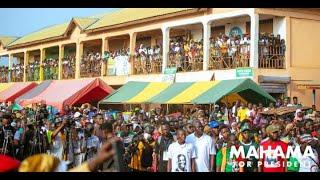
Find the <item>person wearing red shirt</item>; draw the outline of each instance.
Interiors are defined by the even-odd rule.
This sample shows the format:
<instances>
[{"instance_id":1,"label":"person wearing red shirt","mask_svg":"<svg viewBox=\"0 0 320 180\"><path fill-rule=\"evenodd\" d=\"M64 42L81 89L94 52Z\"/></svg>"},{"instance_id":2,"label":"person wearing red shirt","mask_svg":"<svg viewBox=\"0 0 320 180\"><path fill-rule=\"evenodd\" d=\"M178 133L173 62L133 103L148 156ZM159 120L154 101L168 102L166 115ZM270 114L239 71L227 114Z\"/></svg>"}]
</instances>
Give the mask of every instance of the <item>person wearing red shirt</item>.
<instances>
[{"instance_id":1,"label":"person wearing red shirt","mask_svg":"<svg viewBox=\"0 0 320 180\"><path fill-rule=\"evenodd\" d=\"M286 172L287 170L286 164L287 162L286 158L278 157L272 157L275 152L276 148L280 146L284 155L286 155L288 146L288 144L280 140L280 127L277 125L270 125L266 128L269 138L268 140L261 143L259 151L264 150L262 151L267 152L269 145L271 150L270 156L268 156L268 153L264 153L262 159L260 159L260 163L258 165L259 172Z\"/></svg>"}]
</instances>

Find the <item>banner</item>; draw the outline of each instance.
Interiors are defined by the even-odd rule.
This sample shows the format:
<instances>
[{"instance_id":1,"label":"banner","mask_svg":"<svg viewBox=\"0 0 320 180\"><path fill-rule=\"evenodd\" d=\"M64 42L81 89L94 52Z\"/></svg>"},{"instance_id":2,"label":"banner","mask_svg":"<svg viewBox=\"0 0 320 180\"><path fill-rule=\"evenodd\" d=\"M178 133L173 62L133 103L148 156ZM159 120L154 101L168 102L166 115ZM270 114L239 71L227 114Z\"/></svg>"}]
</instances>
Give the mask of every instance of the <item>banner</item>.
<instances>
[{"instance_id":1,"label":"banner","mask_svg":"<svg viewBox=\"0 0 320 180\"><path fill-rule=\"evenodd\" d=\"M129 57L127 56L118 56L114 59L115 61L116 73L117 77L119 75L128 75L129 67Z\"/></svg>"},{"instance_id":2,"label":"banner","mask_svg":"<svg viewBox=\"0 0 320 180\"><path fill-rule=\"evenodd\" d=\"M116 72L115 59L114 59L110 57L109 56L107 63L107 75L113 76L116 75Z\"/></svg>"}]
</instances>

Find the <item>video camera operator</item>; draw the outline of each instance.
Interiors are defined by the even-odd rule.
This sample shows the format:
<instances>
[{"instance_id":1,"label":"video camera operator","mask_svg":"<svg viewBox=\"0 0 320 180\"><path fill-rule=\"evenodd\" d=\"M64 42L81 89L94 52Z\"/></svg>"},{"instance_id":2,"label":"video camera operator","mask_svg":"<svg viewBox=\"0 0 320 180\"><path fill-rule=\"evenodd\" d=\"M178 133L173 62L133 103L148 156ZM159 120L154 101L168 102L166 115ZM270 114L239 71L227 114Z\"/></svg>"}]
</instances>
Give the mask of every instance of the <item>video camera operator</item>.
<instances>
[{"instance_id":1,"label":"video camera operator","mask_svg":"<svg viewBox=\"0 0 320 180\"><path fill-rule=\"evenodd\" d=\"M10 125L11 118L11 114L6 113L4 114L3 114L1 119L2 121L0 128L0 150L1 154L8 154L12 156L14 156L13 139L14 132L14 128Z\"/></svg>"}]
</instances>

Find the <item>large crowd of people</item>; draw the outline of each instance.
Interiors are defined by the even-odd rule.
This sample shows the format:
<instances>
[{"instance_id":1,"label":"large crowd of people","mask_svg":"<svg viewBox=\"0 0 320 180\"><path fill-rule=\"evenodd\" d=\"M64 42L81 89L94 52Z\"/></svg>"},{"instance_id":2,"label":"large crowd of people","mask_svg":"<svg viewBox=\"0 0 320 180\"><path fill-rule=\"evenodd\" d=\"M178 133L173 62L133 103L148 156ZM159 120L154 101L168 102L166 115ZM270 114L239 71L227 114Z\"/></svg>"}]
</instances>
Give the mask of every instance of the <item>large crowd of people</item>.
<instances>
[{"instance_id":1,"label":"large crowd of people","mask_svg":"<svg viewBox=\"0 0 320 180\"><path fill-rule=\"evenodd\" d=\"M314 106L306 111L295 96L291 104L290 98L278 99L276 103L271 103L265 107L262 103L254 104L237 101L232 104L220 103L215 104L213 108L211 106L199 105L171 114L161 107L149 110L135 107L129 112L122 112L109 109L105 110L98 109L89 104L84 104L80 107L66 106L63 112L58 112L53 106L48 106L43 102L28 108L23 108L16 104L10 105L2 103L0 114L1 120L0 137L0 147L1 153L16 159L15 171L89 171L88 166L97 171L108 171L115 167L123 166L123 171L162 172L288 172L319 172L319 158L320 152L319 135L319 115ZM244 149L245 155L249 151L266 149L271 147L271 151L280 147L285 153L289 146L298 147L304 153L309 145L315 156L311 158L292 156L288 158L284 157L273 159L268 156L244 158L231 156L232 147ZM262 112L293 106L296 110L294 114L283 117L269 116L264 116ZM118 157L116 166L110 165L110 139L114 141L115 137L120 142L123 151L118 150L112 155ZM51 158L66 164L68 168L51 168L52 163L37 167L30 165L37 160L47 160ZM293 162L288 164L282 162Z\"/></svg>"}]
</instances>

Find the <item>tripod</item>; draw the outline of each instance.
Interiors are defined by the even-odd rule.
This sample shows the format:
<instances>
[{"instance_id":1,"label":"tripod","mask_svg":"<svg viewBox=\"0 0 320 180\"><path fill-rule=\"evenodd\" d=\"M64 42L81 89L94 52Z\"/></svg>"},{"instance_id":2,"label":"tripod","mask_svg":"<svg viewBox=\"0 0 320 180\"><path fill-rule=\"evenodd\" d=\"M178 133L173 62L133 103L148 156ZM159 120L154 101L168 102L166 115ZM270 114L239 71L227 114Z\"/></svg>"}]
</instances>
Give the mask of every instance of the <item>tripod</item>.
<instances>
[{"instance_id":1,"label":"tripod","mask_svg":"<svg viewBox=\"0 0 320 180\"><path fill-rule=\"evenodd\" d=\"M1 154L5 155L6 154L10 154L10 152L12 156L15 157L14 149L12 139L12 132L10 130L6 130L2 129L4 130L4 140L2 148ZM9 143L10 148L11 148L9 152L8 145Z\"/></svg>"},{"instance_id":2,"label":"tripod","mask_svg":"<svg viewBox=\"0 0 320 180\"><path fill-rule=\"evenodd\" d=\"M44 142L46 142L44 138L46 137L44 136L42 131L38 128L40 127L36 127L35 131L34 132L33 138L31 146L31 150L30 151L29 156L39 153L43 153L46 152L44 146L45 148L46 143Z\"/></svg>"}]
</instances>

